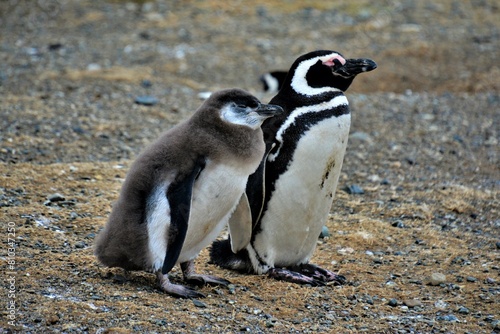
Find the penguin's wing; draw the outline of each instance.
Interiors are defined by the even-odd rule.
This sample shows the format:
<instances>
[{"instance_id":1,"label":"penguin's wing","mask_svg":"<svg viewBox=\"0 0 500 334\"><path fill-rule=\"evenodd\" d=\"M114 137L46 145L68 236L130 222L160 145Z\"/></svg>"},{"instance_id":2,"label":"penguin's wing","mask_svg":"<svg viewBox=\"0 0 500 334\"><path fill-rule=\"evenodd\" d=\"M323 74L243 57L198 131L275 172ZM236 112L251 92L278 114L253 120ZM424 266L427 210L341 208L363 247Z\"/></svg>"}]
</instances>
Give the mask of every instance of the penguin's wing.
<instances>
[{"instance_id":1,"label":"penguin's wing","mask_svg":"<svg viewBox=\"0 0 500 334\"><path fill-rule=\"evenodd\" d=\"M255 172L249 176L247 183L246 190L246 194L249 202L250 208L253 227L255 227L260 219L265 202L266 190L265 178L266 170L266 165L268 157L271 151L275 147L275 143L267 144L266 152L259 166Z\"/></svg>"},{"instance_id":2,"label":"penguin's wing","mask_svg":"<svg viewBox=\"0 0 500 334\"><path fill-rule=\"evenodd\" d=\"M170 206L171 223L168 232L168 237L167 250L162 269L163 274L168 273L176 263L179 257L187 232L191 206L193 187L196 179L204 168L206 162L204 158L200 157L196 161L191 171L185 177L175 181L170 185L166 193Z\"/></svg>"},{"instance_id":3,"label":"penguin's wing","mask_svg":"<svg viewBox=\"0 0 500 334\"><path fill-rule=\"evenodd\" d=\"M247 245L248 245L251 239L252 231L252 217L248 200L247 195L243 193L237 205L235 210L230 218L228 223L230 236L231 246L233 253L236 253Z\"/></svg>"}]
</instances>

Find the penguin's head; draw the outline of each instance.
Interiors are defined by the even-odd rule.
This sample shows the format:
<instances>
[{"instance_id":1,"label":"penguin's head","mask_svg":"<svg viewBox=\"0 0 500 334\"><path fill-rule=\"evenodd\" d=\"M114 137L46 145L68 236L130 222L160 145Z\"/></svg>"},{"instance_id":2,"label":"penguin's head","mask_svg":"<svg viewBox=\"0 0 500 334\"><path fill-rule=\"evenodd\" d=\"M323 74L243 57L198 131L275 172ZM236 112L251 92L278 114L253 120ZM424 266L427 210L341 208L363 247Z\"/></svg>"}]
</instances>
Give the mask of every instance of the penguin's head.
<instances>
[{"instance_id":1,"label":"penguin's head","mask_svg":"<svg viewBox=\"0 0 500 334\"><path fill-rule=\"evenodd\" d=\"M244 126L255 130L261 126L263 121L268 118L274 116L283 112L283 108L277 105L265 104L261 103L256 97L242 90L236 89L229 89L231 90L220 91L223 93L218 95L218 99L221 104L220 113L220 118L225 122L236 125Z\"/></svg>"},{"instance_id":2,"label":"penguin's head","mask_svg":"<svg viewBox=\"0 0 500 334\"><path fill-rule=\"evenodd\" d=\"M290 85L294 91L300 94L309 95L314 95L321 94L327 91L335 90L346 91L351 84L354 78L360 73L374 70L377 66L373 60L363 58L359 59L347 59L341 54L335 51L319 50L303 55L296 60L289 71L289 76L286 80L290 80Z\"/></svg>"}]
</instances>

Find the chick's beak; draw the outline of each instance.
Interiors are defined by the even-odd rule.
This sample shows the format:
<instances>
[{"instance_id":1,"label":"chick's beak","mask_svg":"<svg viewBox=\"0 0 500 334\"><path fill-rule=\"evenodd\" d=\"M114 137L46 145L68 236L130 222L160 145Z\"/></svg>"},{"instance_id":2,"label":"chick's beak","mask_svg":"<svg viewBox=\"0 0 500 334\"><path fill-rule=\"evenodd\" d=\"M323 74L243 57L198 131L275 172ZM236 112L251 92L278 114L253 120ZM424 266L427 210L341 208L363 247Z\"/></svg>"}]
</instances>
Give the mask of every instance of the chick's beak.
<instances>
[{"instance_id":1,"label":"chick's beak","mask_svg":"<svg viewBox=\"0 0 500 334\"><path fill-rule=\"evenodd\" d=\"M256 112L260 115L269 117L274 116L283 113L284 110L281 106L269 104L262 104L257 108Z\"/></svg>"}]
</instances>

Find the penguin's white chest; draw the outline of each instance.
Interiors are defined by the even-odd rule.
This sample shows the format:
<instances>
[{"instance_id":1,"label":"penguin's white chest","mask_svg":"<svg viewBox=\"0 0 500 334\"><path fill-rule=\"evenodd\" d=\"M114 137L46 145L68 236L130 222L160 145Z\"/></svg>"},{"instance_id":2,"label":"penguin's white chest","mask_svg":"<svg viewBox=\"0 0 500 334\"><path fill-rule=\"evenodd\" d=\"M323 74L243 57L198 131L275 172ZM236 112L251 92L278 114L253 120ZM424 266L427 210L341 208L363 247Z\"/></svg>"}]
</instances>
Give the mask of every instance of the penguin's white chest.
<instances>
[{"instance_id":1,"label":"penguin's white chest","mask_svg":"<svg viewBox=\"0 0 500 334\"><path fill-rule=\"evenodd\" d=\"M241 196L244 192L248 176L251 172L239 167L224 165L207 165L195 183L191 208L191 212L186 239L178 262L186 261L194 258L200 251L211 243L220 233L227 223Z\"/></svg>"},{"instance_id":2,"label":"penguin's white chest","mask_svg":"<svg viewBox=\"0 0 500 334\"><path fill-rule=\"evenodd\" d=\"M335 117L331 117L320 122L311 127L300 139L286 172L279 176L275 184L275 188L261 221L262 232L257 235L254 244L260 255L268 265L283 266L307 262L312 254L322 227L326 222L334 197L347 144L350 125L350 114Z\"/></svg>"},{"instance_id":3,"label":"penguin's white chest","mask_svg":"<svg viewBox=\"0 0 500 334\"><path fill-rule=\"evenodd\" d=\"M201 250L214 240L224 227L244 191L248 175L256 169L257 165L251 166L216 164L208 160L206 165L194 184L186 237L177 262L181 263L195 258ZM153 271L161 268L165 258L168 254L168 232L172 223L170 217L170 205L167 199L166 192L168 184L157 188L150 199L148 219L148 245Z\"/></svg>"}]
</instances>

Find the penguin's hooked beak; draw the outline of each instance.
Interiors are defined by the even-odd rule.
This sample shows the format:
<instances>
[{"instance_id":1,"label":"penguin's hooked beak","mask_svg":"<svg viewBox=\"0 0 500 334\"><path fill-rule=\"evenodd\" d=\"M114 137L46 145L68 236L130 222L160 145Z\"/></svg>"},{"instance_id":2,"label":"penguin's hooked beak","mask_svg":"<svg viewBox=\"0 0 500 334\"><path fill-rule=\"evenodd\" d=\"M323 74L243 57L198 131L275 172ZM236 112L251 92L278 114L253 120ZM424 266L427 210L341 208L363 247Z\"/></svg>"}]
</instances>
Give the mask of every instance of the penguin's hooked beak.
<instances>
[{"instance_id":1,"label":"penguin's hooked beak","mask_svg":"<svg viewBox=\"0 0 500 334\"><path fill-rule=\"evenodd\" d=\"M255 110L259 115L269 117L277 115L283 113L284 111L282 107L277 105L267 104L260 104L258 108Z\"/></svg>"},{"instance_id":2,"label":"penguin's hooked beak","mask_svg":"<svg viewBox=\"0 0 500 334\"><path fill-rule=\"evenodd\" d=\"M363 72L368 72L373 70L377 68L377 64L373 60L365 58L358 59L347 59L343 66L337 67L332 68L334 74L338 74L345 77L351 77Z\"/></svg>"}]
</instances>

